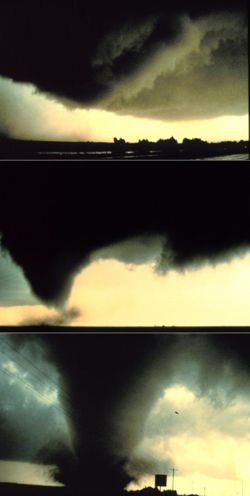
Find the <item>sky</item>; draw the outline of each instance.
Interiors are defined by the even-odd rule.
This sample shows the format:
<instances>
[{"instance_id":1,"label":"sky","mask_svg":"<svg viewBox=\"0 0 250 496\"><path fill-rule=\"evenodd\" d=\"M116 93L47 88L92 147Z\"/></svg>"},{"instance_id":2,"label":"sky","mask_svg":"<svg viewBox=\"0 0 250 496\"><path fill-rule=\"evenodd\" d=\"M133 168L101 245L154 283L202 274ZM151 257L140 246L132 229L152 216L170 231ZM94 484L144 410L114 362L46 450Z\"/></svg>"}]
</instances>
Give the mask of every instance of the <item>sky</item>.
<instances>
[{"instance_id":1,"label":"sky","mask_svg":"<svg viewBox=\"0 0 250 496\"><path fill-rule=\"evenodd\" d=\"M17 166L9 164L1 169L3 187L0 202L0 229L2 233L0 259L1 284L0 289L0 325L10 325L43 321L60 325L112 325L116 326L157 325L249 325L249 204L248 200L249 168L237 165L215 167L188 165L168 167L160 166L145 166L137 167L104 165L78 166L72 169L69 165L51 166Z\"/></svg>"},{"instance_id":2,"label":"sky","mask_svg":"<svg viewBox=\"0 0 250 496\"><path fill-rule=\"evenodd\" d=\"M1 398L0 415L1 419L0 482L8 482L25 483L37 485L61 485L56 479L56 465L49 463L45 463L48 445L57 450L59 446L68 446L69 450L72 443L68 421L63 410L60 398L60 376L54 365L46 359L44 351L38 342L29 343L28 335L23 340L24 344L16 342L7 335L1 334L0 339L1 343L0 364L0 382Z\"/></svg>"},{"instance_id":3,"label":"sky","mask_svg":"<svg viewBox=\"0 0 250 496\"><path fill-rule=\"evenodd\" d=\"M9 163L1 168L2 193L0 199L0 225L2 253L6 258L3 262L3 277L11 279L11 269L8 265L8 255L20 269L17 288L21 286L23 277L29 282L25 296L27 304L36 296L49 307L62 307L68 300L76 277L96 261L100 259L109 263L111 259L140 268L143 264L155 263L156 274L181 271L188 272L207 264L211 266L237 258L248 251L250 243L249 226L249 204L248 200L249 168L238 164L214 166L194 164L180 164L167 167L162 164L131 166L108 164L77 165L73 167L64 163L59 166L43 164L32 167L28 164L20 165ZM7 285L0 288L6 302L10 293Z\"/></svg>"},{"instance_id":4,"label":"sky","mask_svg":"<svg viewBox=\"0 0 250 496\"><path fill-rule=\"evenodd\" d=\"M0 325L15 325L42 322L58 325L101 326L170 325L249 325L249 204L248 199L249 169L240 165L213 167L205 166L141 167L105 166L75 167L73 175L70 166L50 166L22 167L9 164L1 169L3 189L0 201L0 228L2 233L0 257Z\"/></svg>"},{"instance_id":5,"label":"sky","mask_svg":"<svg viewBox=\"0 0 250 496\"><path fill-rule=\"evenodd\" d=\"M170 458L176 471L174 481L174 487L179 494L194 494L214 496L219 493L225 495L247 494L250 482L248 472L249 444L249 399L240 395L224 405L215 405L207 397L200 397L194 389L186 384L177 383L165 389L163 395L155 404L146 423L145 436L138 450L141 454L146 452L156 459L160 458L163 461ZM136 483L131 483L130 488L133 489L153 485L153 476L149 474ZM162 464L163 473L168 472L167 488L171 490L173 482L171 468L166 461L165 472Z\"/></svg>"},{"instance_id":6,"label":"sky","mask_svg":"<svg viewBox=\"0 0 250 496\"><path fill-rule=\"evenodd\" d=\"M17 0L12 0L2 8L0 67L0 105L1 113L0 130L3 135L23 139L74 140L111 141L116 137L132 141L145 138L155 141L173 136L180 142L186 137L211 141L248 139L248 80L246 3L222 0L198 6L193 1L187 6L183 1L167 4L160 0L141 9L139 4L127 1L126 6L120 13L113 0L101 6L95 2L85 5L80 1L50 2L38 3L28 0L20 6Z\"/></svg>"},{"instance_id":7,"label":"sky","mask_svg":"<svg viewBox=\"0 0 250 496\"><path fill-rule=\"evenodd\" d=\"M69 335L0 336L0 398L0 480L22 481L45 484L82 482L84 468L84 482L89 493L112 487L117 493L136 478L136 486L152 484L152 474L177 467L176 486L180 492L190 492L191 486L200 495L215 496L218 486L224 496L240 496L250 488L247 466L249 458L249 336L226 337L134 336L73 336L74 325L151 325L249 325L249 173L246 167L199 168L191 167L168 168L78 167L41 165L34 167L10 164L1 166L0 224L1 240L0 263L0 326L41 324L73 326ZM128 140L197 137L213 141L224 139L247 139L247 19L245 1L212 1L201 6L176 0L174 4L159 0L144 6L129 0L121 10L112 0L105 2L10 0L1 6L0 25L0 131L3 136L30 139L83 139L112 141L114 136Z\"/></svg>"},{"instance_id":8,"label":"sky","mask_svg":"<svg viewBox=\"0 0 250 496\"><path fill-rule=\"evenodd\" d=\"M206 264L202 266L181 271L170 270L163 274L156 271L157 261L160 253L159 248L150 256L148 261L138 264L120 261L112 257L96 259L75 277L70 294L65 305L61 308L50 308L35 296L27 298L30 293L30 287L25 277L20 277L21 270L8 257L9 277L6 277L7 285L2 287L0 294L0 325L16 325L45 323L57 325L88 326L195 326L225 326L250 325L249 302L250 289L249 282L250 253L246 252L230 260L212 265ZM0 259L0 275L6 268L3 255Z\"/></svg>"}]
</instances>

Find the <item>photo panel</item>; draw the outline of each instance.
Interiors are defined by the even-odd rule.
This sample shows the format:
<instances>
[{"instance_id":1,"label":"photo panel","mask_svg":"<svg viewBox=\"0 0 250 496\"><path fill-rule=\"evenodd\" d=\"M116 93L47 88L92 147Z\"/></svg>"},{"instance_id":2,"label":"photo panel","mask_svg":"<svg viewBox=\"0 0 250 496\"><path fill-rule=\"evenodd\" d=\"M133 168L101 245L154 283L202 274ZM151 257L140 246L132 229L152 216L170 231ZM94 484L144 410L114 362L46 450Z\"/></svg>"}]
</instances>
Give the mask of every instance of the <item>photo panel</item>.
<instances>
[{"instance_id":1,"label":"photo panel","mask_svg":"<svg viewBox=\"0 0 250 496\"><path fill-rule=\"evenodd\" d=\"M248 17L246 0L212 0L204 2L178 0L172 1L156 0L152 2L128 1L120 7L115 0L85 2L81 0L10 0L2 2L0 28L0 159L71 160L174 160L204 159L209 160L248 160L248 117L249 113L248 86Z\"/></svg>"},{"instance_id":2,"label":"photo panel","mask_svg":"<svg viewBox=\"0 0 250 496\"><path fill-rule=\"evenodd\" d=\"M84 326L249 326L249 194L250 170L248 166L238 164L224 165L203 165L187 163L175 165L157 164L140 165L92 163L87 165L57 164L18 164L10 162L1 166L0 224L1 240L0 263L0 325L7 326L38 324Z\"/></svg>"},{"instance_id":3,"label":"photo panel","mask_svg":"<svg viewBox=\"0 0 250 496\"><path fill-rule=\"evenodd\" d=\"M1 238L0 261L0 326L36 325L89 326L167 326L249 326L249 217L250 213L249 198L250 168L244 164L218 165L188 163L169 165L164 164L92 163L75 165L62 163L21 163L10 162L1 166L0 225Z\"/></svg>"},{"instance_id":4,"label":"photo panel","mask_svg":"<svg viewBox=\"0 0 250 496\"><path fill-rule=\"evenodd\" d=\"M48 332L32 333L23 328L15 332L0 333L1 450L0 459L0 488L5 495L69 496L73 495L156 496L162 492L167 496L188 495L192 496L243 495L249 492L249 389L250 373L249 364L250 334L246 332L206 332L201 328L184 332L140 332L133 330L66 332L56 333Z\"/></svg>"}]
</instances>

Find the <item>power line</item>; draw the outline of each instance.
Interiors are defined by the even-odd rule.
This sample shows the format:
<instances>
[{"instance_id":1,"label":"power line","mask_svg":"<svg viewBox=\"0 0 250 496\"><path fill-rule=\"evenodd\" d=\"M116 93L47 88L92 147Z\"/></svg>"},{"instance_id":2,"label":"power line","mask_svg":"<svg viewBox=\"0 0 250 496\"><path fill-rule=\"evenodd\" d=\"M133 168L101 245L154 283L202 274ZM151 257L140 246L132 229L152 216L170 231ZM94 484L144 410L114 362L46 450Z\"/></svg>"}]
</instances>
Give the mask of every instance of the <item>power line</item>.
<instances>
[{"instance_id":1,"label":"power line","mask_svg":"<svg viewBox=\"0 0 250 496\"><path fill-rule=\"evenodd\" d=\"M170 469L172 470L172 490L174 490L174 479L175 471L178 471L178 469L174 468Z\"/></svg>"},{"instance_id":2,"label":"power line","mask_svg":"<svg viewBox=\"0 0 250 496\"><path fill-rule=\"evenodd\" d=\"M44 399L50 403L50 399L47 395L40 392L33 388L31 384L24 380L19 376L13 374L7 370L3 369L0 366L0 373L2 372L3 373L12 379L22 382L25 388L28 389L34 393L39 396L44 400ZM49 406L51 406L56 410L62 414L62 412L66 412L68 417L74 422L76 417L75 414L73 419L72 412L73 414L75 413L73 409L71 409L71 410L64 406L61 410L56 404L53 404Z\"/></svg>"},{"instance_id":3,"label":"power line","mask_svg":"<svg viewBox=\"0 0 250 496\"><path fill-rule=\"evenodd\" d=\"M17 380L23 383L24 387L44 399L48 399L48 397L40 392L34 389L31 384L22 379L21 377L6 370L0 367L0 373L4 374L12 379ZM72 444L71 430L63 432L68 437L69 434L69 446L70 448L70 445L72 450L71 442ZM58 411L61 415L65 412L60 409L57 405L53 404L53 409ZM74 423L75 419L75 417L73 420L71 412L65 408L67 415L67 417L73 421ZM31 434L34 436L35 433ZM57 428L55 432L56 432L58 428ZM60 433L60 428L59 431Z\"/></svg>"},{"instance_id":4,"label":"power line","mask_svg":"<svg viewBox=\"0 0 250 496\"><path fill-rule=\"evenodd\" d=\"M60 390L60 394L63 393L61 396L68 400L69 404L70 404L72 400L67 391L63 388L61 384L60 385L60 386L48 376L45 372L40 369L27 357L26 357L21 353L16 351L14 347L9 343L5 341L4 345L8 346L11 351L13 351L19 360L19 364L27 373L27 371L24 366L20 361L19 357L20 357L30 365L31 365L33 369L38 371L39 372L39 376L42 375L51 383L55 385L55 387L59 389ZM11 356L7 355L9 359L15 362ZM28 371L32 376L32 372ZM73 412L75 410L71 407ZM3 350L2 353L4 354Z\"/></svg>"},{"instance_id":5,"label":"power line","mask_svg":"<svg viewBox=\"0 0 250 496\"><path fill-rule=\"evenodd\" d=\"M37 391L27 382L23 380L20 376L15 375L7 370L0 368L0 372L1 372L7 375L13 379L18 380L23 383L25 387L33 392L35 392L35 394L40 396L40 397L49 401L49 400L48 396ZM56 408L56 405L52 405L55 406Z\"/></svg>"},{"instance_id":6,"label":"power line","mask_svg":"<svg viewBox=\"0 0 250 496\"><path fill-rule=\"evenodd\" d=\"M50 404L51 400L45 393L42 393L34 388L31 384L23 379L20 375L14 374L0 367L0 371L11 378L19 381L23 384L26 389L28 389L34 393L39 396L44 400ZM73 422L76 417L77 415L76 409L75 411L71 406L67 405L68 406L64 405L63 406L62 410L66 412L69 417ZM1 350L0 352L8 358L9 360L22 367L25 372L29 373L24 367L24 366L19 364L8 355ZM62 413L61 409L55 404L52 404L53 408L57 410L61 413ZM43 386L43 385L39 380L38 382ZM73 418L72 414L73 416L74 414L74 420Z\"/></svg>"},{"instance_id":7,"label":"power line","mask_svg":"<svg viewBox=\"0 0 250 496\"><path fill-rule=\"evenodd\" d=\"M42 375L58 388L58 384L54 381L43 371L36 366L29 358L25 356L21 353L16 351L15 349L10 343L6 342L4 344L8 346L10 350L14 352L17 356L19 358L20 356L24 360L30 365L31 365L33 369L35 369L40 373L38 374ZM69 400L72 400L71 399L66 390L60 385L60 392L62 391L64 395L68 397ZM24 368L22 364L20 365Z\"/></svg>"}]
</instances>

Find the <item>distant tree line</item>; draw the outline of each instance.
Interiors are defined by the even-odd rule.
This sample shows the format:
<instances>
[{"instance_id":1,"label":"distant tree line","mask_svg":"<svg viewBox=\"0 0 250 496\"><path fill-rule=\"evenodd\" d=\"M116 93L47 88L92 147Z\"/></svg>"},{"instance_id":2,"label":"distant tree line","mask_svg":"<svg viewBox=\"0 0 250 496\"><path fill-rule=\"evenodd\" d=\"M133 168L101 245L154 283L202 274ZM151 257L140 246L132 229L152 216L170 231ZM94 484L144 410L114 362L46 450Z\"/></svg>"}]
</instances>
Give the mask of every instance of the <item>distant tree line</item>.
<instances>
[{"instance_id":1,"label":"distant tree line","mask_svg":"<svg viewBox=\"0 0 250 496\"><path fill-rule=\"evenodd\" d=\"M242 154L248 154L249 148L249 142L244 140L236 141L224 141L217 143L210 143L198 138L184 138L180 144L173 136L162 140L162 138L155 142L145 139L141 139L136 142L128 142L122 138L113 137L113 143L107 142L101 142L79 141L77 142L57 141L21 140L8 138L5 134L0 133L0 158L29 158L33 159L42 158L48 158L49 154L54 158L72 158L72 154L77 157L89 159L97 156L100 158L134 158L157 159L188 159L205 158L229 155Z\"/></svg>"},{"instance_id":2,"label":"distant tree line","mask_svg":"<svg viewBox=\"0 0 250 496\"><path fill-rule=\"evenodd\" d=\"M140 140L136 143L131 143L127 142L122 138L118 139L114 138L112 153L116 156L121 156L126 153L136 153L140 155L161 158L165 158L180 159L219 156L244 153L248 153L249 149L248 142L243 140L238 141L226 141L211 143L208 142L199 138L184 138L181 144L172 136L172 137L165 139L160 139L155 142L144 139Z\"/></svg>"}]
</instances>

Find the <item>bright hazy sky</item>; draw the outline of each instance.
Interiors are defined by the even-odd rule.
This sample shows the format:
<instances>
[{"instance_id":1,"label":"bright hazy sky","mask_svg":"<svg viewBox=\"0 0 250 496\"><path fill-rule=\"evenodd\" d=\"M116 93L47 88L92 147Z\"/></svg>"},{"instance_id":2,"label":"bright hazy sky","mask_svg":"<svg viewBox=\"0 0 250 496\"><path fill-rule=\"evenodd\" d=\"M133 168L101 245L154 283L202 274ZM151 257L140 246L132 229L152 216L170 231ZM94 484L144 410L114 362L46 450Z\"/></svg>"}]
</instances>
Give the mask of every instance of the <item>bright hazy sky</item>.
<instances>
[{"instance_id":1,"label":"bright hazy sky","mask_svg":"<svg viewBox=\"0 0 250 496\"><path fill-rule=\"evenodd\" d=\"M163 467L165 458L168 477L167 489L172 489L172 472L166 460L171 459L174 465L170 467L178 469L175 474L174 487L179 494L195 494L211 496L241 496L249 493L250 485L249 467L250 447L249 427L250 419L249 411L250 405L249 398L242 396L235 397L225 405L219 406L212 404L206 396L200 397L196 391L184 384L178 383L165 389L163 396L159 399L151 412L146 425L145 436L141 444L138 448L138 454L146 454L162 461ZM149 475L141 479L138 484L131 483L130 489L154 485L153 477ZM180 414L175 414L176 410Z\"/></svg>"},{"instance_id":2,"label":"bright hazy sky","mask_svg":"<svg viewBox=\"0 0 250 496\"><path fill-rule=\"evenodd\" d=\"M37 464L25 462L11 461L0 461L0 482L6 482L24 484L40 485L57 486L61 486L62 484L55 482L51 475L50 471L54 469L54 466L46 466L41 464Z\"/></svg>"},{"instance_id":3,"label":"bright hazy sky","mask_svg":"<svg viewBox=\"0 0 250 496\"><path fill-rule=\"evenodd\" d=\"M239 257L235 257L230 261L213 265L206 265L181 272L171 270L164 274L160 274L154 270L154 264L149 262L138 265L126 264L114 259L101 259L95 260L76 277L73 286L68 302L62 311L46 307L36 298L31 296L29 286L20 269L12 263L9 280L5 275L5 286L0 293L0 325L16 325L26 322L47 319L54 319L54 323L63 323L63 319L59 319L76 309L72 314L71 322L65 320L65 325L108 326L150 326L159 325L174 326L191 325L195 326L210 325L250 325L249 299L250 295L250 254L246 253ZM2 261L2 267L5 263L6 256ZM12 295L7 300L6 294Z\"/></svg>"},{"instance_id":4,"label":"bright hazy sky","mask_svg":"<svg viewBox=\"0 0 250 496\"><path fill-rule=\"evenodd\" d=\"M10 130L13 137L25 139L77 140L103 141L112 142L114 137L121 138L131 142L146 138L153 141L169 138L173 136L180 142L185 138L199 138L209 141L234 140L248 139L248 115L227 115L214 118L172 121L133 117L129 115L119 115L112 112L93 108L89 109L70 109L43 94L38 93L34 85L15 83L5 78L0 78L0 89L5 99L3 104L5 109L5 128Z\"/></svg>"}]
</instances>

